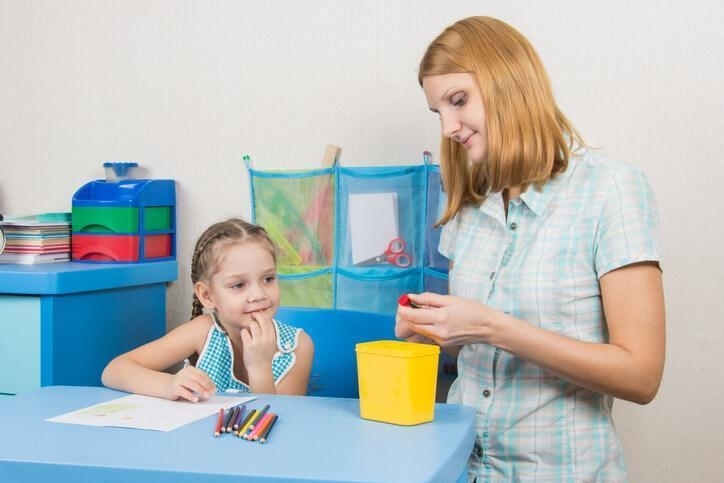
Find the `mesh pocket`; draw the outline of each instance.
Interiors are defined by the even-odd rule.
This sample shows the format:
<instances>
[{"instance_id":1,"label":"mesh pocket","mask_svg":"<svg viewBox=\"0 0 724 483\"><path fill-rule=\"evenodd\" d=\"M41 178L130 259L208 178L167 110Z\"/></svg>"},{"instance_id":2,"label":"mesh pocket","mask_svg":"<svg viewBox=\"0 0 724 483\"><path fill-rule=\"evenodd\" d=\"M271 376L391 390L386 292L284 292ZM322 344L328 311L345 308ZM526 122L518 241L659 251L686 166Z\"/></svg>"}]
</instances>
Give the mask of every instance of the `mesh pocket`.
<instances>
[{"instance_id":1,"label":"mesh pocket","mask_svg":"<svg viewBox=\"0 0 724 483\"><path fill-rule=\"evenodd\" d=\"M280 271L287 272L278 274L281 294L281 306L330 308L334 306L332 269L328 267L320 269L316 267L280 267Z\"/></svg>"},{"instance_id":2,"label":"mesh pocket","mask_svg":"<svg viewBox=\"0 0 724 483\"><path fill-rule=\"evenodd\" d=\"M294 173L276 173L252 171L253 220L267 229L278 248L280 265L301 265L310 266L331 265L334 252L334 230L335 210L334 172L332 168Z\"/></svg>"},{"instance_id":3,"label":"mesh pocket","mask_svg":"<svg viewBox=\"0 0 724 483\"><path fill-rule=\"evenodd\" d=\"M401 294L409 292L419 292L421 288L421 281L419 269L408 269L402 270L386 268L364 268L346 269L338 268L336 276L336 297L337 309L362 310L369 312L385 314L394 314L397 308L398 299Z\"/></svg>"}]
</instances>

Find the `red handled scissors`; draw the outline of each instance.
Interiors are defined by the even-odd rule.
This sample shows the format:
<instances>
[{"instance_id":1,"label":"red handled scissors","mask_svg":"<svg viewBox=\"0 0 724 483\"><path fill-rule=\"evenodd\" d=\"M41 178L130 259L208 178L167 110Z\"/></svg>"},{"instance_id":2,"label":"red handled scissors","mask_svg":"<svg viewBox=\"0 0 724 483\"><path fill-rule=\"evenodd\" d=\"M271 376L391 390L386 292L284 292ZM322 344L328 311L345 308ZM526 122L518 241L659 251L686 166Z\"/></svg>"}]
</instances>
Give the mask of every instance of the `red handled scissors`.
<instances>
[{"instance_id":1,"label":"red handled scissors","mask_svg":"<svg viewBox=\"0 0 724 483\"><path fill-rule=\"evenodd\" d=\"M408 268L412 263L412 259L409 254L405 252L406 244L402 238L396 237L389 242L385 251L381 254L358 263L357 266L364 266L388 263L401 268Z\"/></svg>"}]
</instances>

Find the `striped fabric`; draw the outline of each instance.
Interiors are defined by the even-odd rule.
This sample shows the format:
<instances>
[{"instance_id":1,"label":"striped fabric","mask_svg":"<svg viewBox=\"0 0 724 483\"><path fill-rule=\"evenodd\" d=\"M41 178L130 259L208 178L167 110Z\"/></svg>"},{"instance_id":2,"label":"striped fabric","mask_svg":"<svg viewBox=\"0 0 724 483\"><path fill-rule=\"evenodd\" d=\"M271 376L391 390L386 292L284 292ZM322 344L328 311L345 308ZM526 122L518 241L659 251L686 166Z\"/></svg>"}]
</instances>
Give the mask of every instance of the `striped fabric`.
<instances>
[{"instance_id":1,"label":"striped fabric","mask_svg":"<svg viewBox=\"0 0 724 483\"><path fill-rule=\"evenodd\" d=\"M642 171L585 150L572 158L567 170L537 191L532 187L511 203L506 220L501 193L491 194L481 206L466 207L441 230L440 252L454 262L450 277L450 291L454 295L477 300L541 328L590 342L606 342L607 334L602 308L598 280L606 272L638 261L658 261L660 257L657 207L648 182ZM451 387L448 401L476 407L477 442L469 460L469 477L478 481L575 482L626 481L626 472L623 451L612 420L612 398L578 387L510 354L482 343L463 346L458 359L458 377Z\"/></svg>"},{"instance_id":2,"label":"striped fabric","mask_svg":"<svg viewBox=\"0 0 724 483\"><path fill-rule=\"evenodd\" d=\"M216 385L217 391L222 392L229 389L244 392L250 392L248 385L235 377L233 373L233 350L229 338L216 321L209 330L206 342L197 362L196 367L206 372ZM294 351L297 347L299 334L302 330L273 320L276 328L278 350L272 361L272 371L276 385L292 368L296 359Z\"/></svg>"}]
</instances>

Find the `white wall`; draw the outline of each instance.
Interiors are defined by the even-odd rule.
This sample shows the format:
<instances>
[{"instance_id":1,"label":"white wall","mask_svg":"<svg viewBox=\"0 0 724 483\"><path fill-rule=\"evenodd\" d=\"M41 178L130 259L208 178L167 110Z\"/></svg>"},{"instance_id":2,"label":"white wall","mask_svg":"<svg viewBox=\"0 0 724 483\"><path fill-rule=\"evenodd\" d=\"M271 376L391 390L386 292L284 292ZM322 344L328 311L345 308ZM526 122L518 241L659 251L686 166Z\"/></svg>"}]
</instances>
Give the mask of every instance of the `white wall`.
<instances>
[{"instance_id":1,"label":"white wall","mask_svg":"<svg viewBox=\"0 0 724 483\"><path fill-rule=\"evenodd\" d=\"M638 1L578 2L570 0L524 1L322 1L0 0L0 212L13 214L69 210L73 192L87 181L103 177L103 160L136 160L145 168L140 176L177 179L180 279L169 286L169 327L186 320L190 311L189 261L193 242L206 225L225 216L250 214L248 177L239 157L248 152L259 169L316 168L328 142L343 146L342 165L412 164L420 161L423 150L437 151L438 127L416 83L416 65L427 43L451 21L473 14L495 15L515 25L536 45L547 66L561 106L591 144L642 167L649 174L661 207L668 324L667 368L658 398L646 407L617 402L617 422L627 450L632 482L718 481L724 473L723 377L724 313L721 302L724 277L721 181L724 146L724 33L724 9L719 2Z\"/></svg>"}]
</instances>

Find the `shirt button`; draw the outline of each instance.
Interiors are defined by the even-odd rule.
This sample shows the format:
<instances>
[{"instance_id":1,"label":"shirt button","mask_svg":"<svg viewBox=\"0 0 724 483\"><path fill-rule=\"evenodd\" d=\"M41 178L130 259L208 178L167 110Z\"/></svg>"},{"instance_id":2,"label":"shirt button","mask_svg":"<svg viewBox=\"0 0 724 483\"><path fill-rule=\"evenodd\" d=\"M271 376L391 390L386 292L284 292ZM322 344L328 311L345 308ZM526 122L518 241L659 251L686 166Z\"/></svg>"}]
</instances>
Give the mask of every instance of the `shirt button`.
<instances>
[{"instance_id":1,"label":"shirt button","mask_svg":"<svg viewBox=\"0 0 724 483\"><path fill-rule=\"evenodd\" d=\"M482 395L486 398L490 397L491 393L492 392L488 389L485 389L482 391Z\"/></svg>"},{"instance_id":2,"label":"shirt button","mask_svg":"<svg viewBox=\"0 0 724 483\"><path fill-rule=\"evenodd\" d=\"M495 274L495 272L491 272L489 277L491 281L494 278Z\"/></svg>"},{"instance_id":3,"label":"shirt button","mask_svg":"<svg viewBox=\"0 0 724 483\"><path fill-rule=\"evenodd\" d=\"M510 230L515 231L517 228L517 223L513 222L509 225Z\"/></svg>"}]
</instances>

